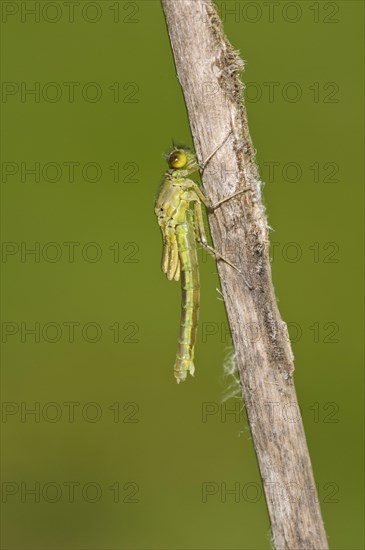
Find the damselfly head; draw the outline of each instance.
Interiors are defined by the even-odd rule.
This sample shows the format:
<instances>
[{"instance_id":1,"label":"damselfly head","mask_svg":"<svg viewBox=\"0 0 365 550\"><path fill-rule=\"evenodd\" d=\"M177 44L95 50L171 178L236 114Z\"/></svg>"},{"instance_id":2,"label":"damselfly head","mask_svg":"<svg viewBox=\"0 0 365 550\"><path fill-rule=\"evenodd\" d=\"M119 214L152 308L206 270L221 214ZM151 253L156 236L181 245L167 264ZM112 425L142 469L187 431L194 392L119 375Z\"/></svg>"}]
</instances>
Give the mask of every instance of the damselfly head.
<instances>
[{"instance_id":1,"label":"damselfly head","mask_svg":"<svg viewBox=\"0 0 365 550\"><path fill-rule=\"evenodd\" d=\"M187 170L189 171L198 169L198 164L194 153L190 150L186 148L174 146L172 150L170 150L167 156L167 161L170 169L177 170Z\"/></svg>"}]
</instances>

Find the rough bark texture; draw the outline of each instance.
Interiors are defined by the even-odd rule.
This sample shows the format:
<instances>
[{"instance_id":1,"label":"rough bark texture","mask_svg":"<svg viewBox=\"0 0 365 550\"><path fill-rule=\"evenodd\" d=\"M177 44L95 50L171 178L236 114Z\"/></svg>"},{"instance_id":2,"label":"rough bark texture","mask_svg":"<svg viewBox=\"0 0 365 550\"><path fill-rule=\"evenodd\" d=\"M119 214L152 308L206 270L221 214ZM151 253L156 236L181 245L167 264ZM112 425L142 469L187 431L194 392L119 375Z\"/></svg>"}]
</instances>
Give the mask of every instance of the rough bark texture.
<instances>
[{"instance_id":1,"label":"rough bark texture","mask_svg":"<svg viewBox=\"0 0 365 550\"><path fill-rule=\"evenodd\" d=\"M168 28L178 76L184 95L197 154L201 162L228 137L207 166L203 176L205 193L213 204L243 188L250 186L251 190L226 202L208 216L214 247L238 266L252 286L252 291L245 284L242 276L222 261L217 262L224 300L231 329L241 387L264 488L272 529L272 541L275 548L295 550L324 550L328 548L307 446L293 382L293 357L285 323L281 320L272 284L268 247L268 227L261 199L261 186L254 158L255 152L250 139L242 96L243 86L238 76L243 67L243 63L224 35L219 18L210 0L161 0Z\"/></svg>"}]
</instances>

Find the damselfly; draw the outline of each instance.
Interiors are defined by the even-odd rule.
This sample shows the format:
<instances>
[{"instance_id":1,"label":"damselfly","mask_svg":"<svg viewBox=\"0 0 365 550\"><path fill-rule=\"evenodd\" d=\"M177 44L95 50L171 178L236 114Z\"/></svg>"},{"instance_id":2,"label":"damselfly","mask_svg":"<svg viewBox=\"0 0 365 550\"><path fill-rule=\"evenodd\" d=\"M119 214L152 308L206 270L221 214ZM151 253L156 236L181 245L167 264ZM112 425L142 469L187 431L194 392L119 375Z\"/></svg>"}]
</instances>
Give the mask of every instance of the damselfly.
<instances>
[{"instance_id":1,"label":"damselfly","mask_svg":"<svg viewBox=\"0 0 365 550\"><path fill-rule=\"evenodd\" d=\"M169 168L166 172L155 203L155 211L162 233L163 240L162 271L166 274L168 279L178 281L181 277L182 298L180 332L178 342L178 349L174 369L174 373L177 383L186 380L187 373L194 374L194 349L196 338L199 311L200 295L199 275L196 244L198 242L217 258L223 260L233 268L239 271L234 265L208 244L203 221L202 204L209 209L215 209L227 200L248 190L244 189L211 206L209 202L198 185L186 176L205 167L212 155L200 166L194 153L184 146L178 147L174 146L167 155L167 161Z\"/></svg>"}]
</instances>

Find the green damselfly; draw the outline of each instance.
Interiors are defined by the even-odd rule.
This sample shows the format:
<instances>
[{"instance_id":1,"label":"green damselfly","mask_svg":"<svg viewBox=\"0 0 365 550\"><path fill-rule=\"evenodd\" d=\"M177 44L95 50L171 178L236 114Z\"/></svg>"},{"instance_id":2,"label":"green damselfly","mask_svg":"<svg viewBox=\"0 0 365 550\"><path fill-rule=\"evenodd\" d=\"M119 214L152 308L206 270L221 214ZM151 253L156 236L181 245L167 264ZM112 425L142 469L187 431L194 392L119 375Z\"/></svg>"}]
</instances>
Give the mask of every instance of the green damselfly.
<instances>
[{"instance_id":1,"label":"green damselfly","mask_svg":"<svg viewBox=\"0 0 365 550\"><path fill-rule=\"evenodd\" d=\"M234 265L208 244L203 221L202 204L208 209L213 210L228 200L250 189L248 188L237 192L212 206L201 190L198 184L186 176L205 168L208 162L215 152L200 166L194 153L189 149L183 146L173 146L166 156L169 168L166 172L155 203L155 211L162 234L163 241L162 270L169 280L181 280L182 296L180 331L178 342L178 349L174 369L174 373L177 383L186 380L187 373L194 374L194 350L197 332L200 298L200 286L196 242L198 242L217 258L223 260L234 269L239 271ZM245 281L248 287L252 287Z\"/></svg>"}]
</instances>

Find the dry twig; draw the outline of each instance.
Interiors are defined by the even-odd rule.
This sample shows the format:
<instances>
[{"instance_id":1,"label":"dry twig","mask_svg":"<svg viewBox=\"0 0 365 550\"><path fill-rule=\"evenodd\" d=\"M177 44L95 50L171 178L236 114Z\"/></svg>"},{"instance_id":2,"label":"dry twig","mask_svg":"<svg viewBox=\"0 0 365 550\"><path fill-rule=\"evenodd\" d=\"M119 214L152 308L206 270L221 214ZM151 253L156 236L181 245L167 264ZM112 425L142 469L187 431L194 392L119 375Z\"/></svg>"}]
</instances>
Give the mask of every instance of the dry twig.
<instances>
[{"instance_id":1,"label":"dry twig","mask_svg":"<svg viewBox=\"0 0 365 550\"><path fill-rule=\"evenodd\" d=\"M292 377L293 369L293 358L285 322L281 320L273 290L268 249L268 227L261 199L261 188L242 98L242 84L238 76L243 67L243 63L224 35L220 20L210 0L161 0L165 15L179 80L183 90L198 158L202 161L229 135L203 174L204 189L212 204L241 189L250 186L251 190L224 203L208 217L215 248L226 255L234 251L234 262L254 287L251 291L245 283L242 275L220 260L218 266L224 300L231 329L243 396L262 479L272 528L273 546L278 549L326 550L327 546L312 470ZM245 327L256 327L260 334L255 338L247 338Z\"/></svg>"}]
</instances>

